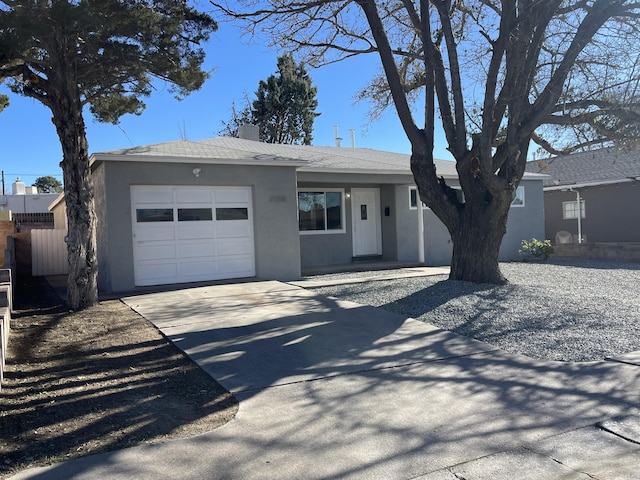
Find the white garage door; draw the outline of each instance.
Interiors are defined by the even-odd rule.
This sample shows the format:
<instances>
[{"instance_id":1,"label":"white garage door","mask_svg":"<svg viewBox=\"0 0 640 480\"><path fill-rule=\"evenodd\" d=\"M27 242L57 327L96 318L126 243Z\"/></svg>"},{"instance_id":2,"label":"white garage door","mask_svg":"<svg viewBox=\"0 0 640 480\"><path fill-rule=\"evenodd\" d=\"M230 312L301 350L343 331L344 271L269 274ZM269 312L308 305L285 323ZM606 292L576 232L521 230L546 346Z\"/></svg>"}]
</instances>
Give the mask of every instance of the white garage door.
<instances>
[{"instance_id":1,"label":"white garage door","mask_svg":"<svg viewBox=\"0 0 640 480\"><path fill-rule=\"evenodd\" d=\"M255 275L253 224L250 187L197 187L175 186L131 186L135 283L139 286L154 285L234 278L251 277Z\"/></svg>"}]
</instances>

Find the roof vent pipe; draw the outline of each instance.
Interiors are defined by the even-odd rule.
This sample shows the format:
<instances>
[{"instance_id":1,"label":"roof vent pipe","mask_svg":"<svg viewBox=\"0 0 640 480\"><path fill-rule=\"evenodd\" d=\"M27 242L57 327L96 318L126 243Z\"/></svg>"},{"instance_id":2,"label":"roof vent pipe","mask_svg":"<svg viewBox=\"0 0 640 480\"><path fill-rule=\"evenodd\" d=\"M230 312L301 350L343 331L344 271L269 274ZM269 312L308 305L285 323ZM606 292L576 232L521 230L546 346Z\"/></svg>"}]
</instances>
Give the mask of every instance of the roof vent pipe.
<instances>
[{"instance_id":1,"label":"roof vent pipe","mask_svg":"<svg viewBox=\"0 0 640 480\"><path fill-rule=\"evenodd\" d=\"M355 133L354 129L350 129L350 136L351 144L351 148L355 148Z\"/></svg>"},{"instance_id":2,"label":"roof vent pipe","mask_svg":"<svg viewBox=\"0 0 640 480\"><path fill-rule=\"evenodd\" d=\"M338 125L334 125L334 132L335 142L335 146L339 148L341 145L342 138L338 136Z\"/></svg>"}]
</instances>

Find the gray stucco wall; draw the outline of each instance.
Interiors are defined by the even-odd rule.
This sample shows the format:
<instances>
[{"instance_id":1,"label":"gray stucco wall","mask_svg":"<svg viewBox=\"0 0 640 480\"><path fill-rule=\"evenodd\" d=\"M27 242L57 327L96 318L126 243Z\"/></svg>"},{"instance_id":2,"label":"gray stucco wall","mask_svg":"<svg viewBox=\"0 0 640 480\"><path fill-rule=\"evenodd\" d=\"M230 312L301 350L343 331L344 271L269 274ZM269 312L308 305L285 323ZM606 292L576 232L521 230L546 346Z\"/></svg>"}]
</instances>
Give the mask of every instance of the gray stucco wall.
<instances>
[{"instance_id":1,"label":"gray stucco wall","mask_svg":"<svg viewBox=\"0 0 640 480\"><path fill-rule=\"evenodd\" d=\"M102 164L93 169L92 175L94 194L94 198L97 221L97 230L96 235L98 259L98 281L99 289L105 291L110 291L110 270L109 265L111 252L109 246L109 238L107 224L107 214L109 207L106 200L105 164Z\"/></svg>"},{"instance_id":2,"label":"gray stucco wall","mask_svg":"<svg viewBox=\"0 0 640 480\"><path fill-rule=\"evenodd\" d=\"M521 247L522 240L530 240L533 238L540 240L545 240L544 217L544 199L541 180L524 180L519 184L525 188L525 207L520 207L512 206L510 210L507 225L507 231L503 239L500 252L500 261L506 261L518 260L522 258L518 251Z\"/></svg>"},{"instance_id":3,"label":"gray stucco wall","mask_svg":"<svg viewBox=\"0 0 640 480\"><path fill-rule=\"evenodd\" d=\"M640 211L637 207L640 196L640 182L628 182L618 184L588 187L579 189L581 197L585 204L585 217L582 221L582 233L588 243L597 242L640 242ZM568 191L554 190L545 192L545 225L546 237L555 243L557 231L567 231L577 238L578 228L577 219L563 219L563 202L576 202L576 191Z\"/></svg>"},{"instance_id":4,"label":"gray stucco wall","mask_svg":"<svg viewBox=\"0 0 640 480\"><path fill-rule=\"evenodd\" d=\"M510 211L507 226L507 231L502 243L500 253L500 260L505 261L520 259L518 251L521 246L521 241L533 238L544 239L544 204L542 189L542 184L540 180L523 180L520 185L524 187L525 195L524 207L512 207ZM397 249L399 261L418 261L418 210L409 208L409 185L396 185L396 201L399 208L396 222L397 230ZM425 264L434 266L450 264L452 252L452 243L448 230L429 208L425 208L423 212L424 220Z\"/></svg>"},{"instance_id":5,"label":"gray stucco wall","mask_svg":"<svg viewBox=\"0 0 640 480\"><path fill-rule=\"evenodd\" d=\"M347 264L352 262L353 254L352 207L351 198L345 196L345 231L337 233L300 233L301 267L308 267ZM378 189L380 193L379 213L381 224L382 259L386 261L397 261L397 242L396 223L395 219L397 212L395 194L395 186L390 184L375 184L355 182L345 183L336 182L336 175L318 175L322 182L299 182L299 189L316 189L321 190L327 188L343 189L345 193L349 193L352 188L365 188Z\"/></svg>"},{"instance_id":6,"label":"gray stucco wall","mask_svg":"<svg viewBox=\"0 0 640 480\"><path fill-rule=\"evenodd\" d=\"M294 167L220 165L122 162L104 162L94 170L94 181L97 194L96 198L99 214L98 232L99 278L99 286L102 291L111 292L133 290L134 277L130 185L228 186L252 186L256 277L287 280L300 277L300 247L295 219L297 214L296 174ZM191 172L195 166L202 169L197 179Z\"/></svg>"}]
</instances>

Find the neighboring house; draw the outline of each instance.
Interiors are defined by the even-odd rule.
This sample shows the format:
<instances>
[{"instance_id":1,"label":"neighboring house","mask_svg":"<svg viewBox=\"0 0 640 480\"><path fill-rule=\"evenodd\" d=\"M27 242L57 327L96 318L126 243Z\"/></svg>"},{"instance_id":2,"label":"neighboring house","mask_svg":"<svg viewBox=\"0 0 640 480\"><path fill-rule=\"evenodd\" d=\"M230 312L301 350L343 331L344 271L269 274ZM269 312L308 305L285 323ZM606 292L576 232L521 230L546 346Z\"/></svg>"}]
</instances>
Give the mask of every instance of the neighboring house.
<instances>
[{"instance_id":1,"label":"neighboring house","mask_svg":"<svg viewBox=\"0 0 640 480\"><path fill-rule=\"evenodd\" d=\"M0 211L11 211L13 215L18 214L38 214L43 213L48 214L48 208L51 203L58 195L57 193L39 193L36 186L27 186L18 178L12 184L11 195L0 195Z\"/></svg>"},{"instance_id":2,"label":"neighboring house","mask_svg":"<svg viewBox=\"0 0 640 480\"><path fill-rule=\"evenodd\" d=\"M53 218L48 208L51 203L58 195L57 193L50 194L38 192L37 186L27 186L18 178L12 184L11 191L11 195L0 195L0 217L6 221L10 220L14 223L16 232L27 232L34 228L52 228Z\"/></svg>"},{"instance_id":3,"label":"neighboring house","mask_svg":"<svg viewBox=\"0 0 640 480\"><path fill-rule=\"evenodd\" d=\"M612 147L598 150L556 157L540 161L529 162L527 172L544 173L550 176L544 180L545 237L556 243L577 243L640 242L640 211L637 207L640 197L640 151L620 152Z\"/></svg>"},{"instance_id":4,"label":"neighboring house","mask_svg":"<svg viewBox=\"0 0 640 480\"><path fill-rule=\"evenodd\" d=\"M427 265L444 265L450 262L451 240L447 230L429 209L424 209L424 234L420 237L415 187L407 155L365 149L267 144L238 138L221 137L202 141L180 141L93 154L91 158L98 225L99 286L102 291L124 291L139 286L246 277L256 277L285 280L299 278L302 272L314 267L343 265L358 259L410 262L419 262L419 242L424 242L424 260ZM521 183L510 216L501 254L503 260L515 259L522 240L543 235L542 175L527 174ZM455 186L457 179L454 162L437 161L437 172Z\"/></svg>"}]
</instances>

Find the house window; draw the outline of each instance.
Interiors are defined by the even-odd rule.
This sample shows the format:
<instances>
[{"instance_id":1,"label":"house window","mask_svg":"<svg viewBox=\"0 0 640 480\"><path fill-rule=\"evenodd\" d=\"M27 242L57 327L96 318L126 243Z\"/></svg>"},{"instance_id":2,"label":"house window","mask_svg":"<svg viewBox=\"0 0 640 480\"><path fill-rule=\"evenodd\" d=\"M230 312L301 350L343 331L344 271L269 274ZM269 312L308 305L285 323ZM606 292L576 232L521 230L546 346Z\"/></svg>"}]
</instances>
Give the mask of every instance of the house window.
<instances>
[{"instance_id":1,"label":"house window","mask_svg":"<svg viewBox=\"0 0 640 480\"><path fill-rule=\"evenodd\" d=\"M299 231L309 233L345 233L344 218L344 208L343 195L344 191L341 189L325 189L327 190L298 191L298 203Z\"/></svg>"},{"instance_id":2,"label":"house window","mask_svg":"<svg viewBox=\"0 0 640 480\"><path fill-rule=\"evenodd\" d=\"M524 187L522 186L518 186L515 192L515 196L511 204L512 207L524 207L525 205L525 194Z\"/></svg>"},{"instance_id":3,"label":"house window","mask_svg":"<svg viewBox=\"0 0 640 480\"><path fill-rule=\"evenodd\" d=\"M413 210L413 209L417 209L417 203L418 195L417 188L418 187L413 186L409 187L409 208ZM424 207L422 208L427 208L423 201L422 206Z\"/></svg>"},{"instance_id":4,"label":"house window","mask_svg":"<svg viewBox=\"0 0 640 480\"><path fill-rule=\"evenodd\" d=\"M570 201L568 202L563 202L563 219L578 219L578 206L576 201ZM580 203L580 217L585 219L585 202L583 199Z\"/></svg>"}]
</instances>

